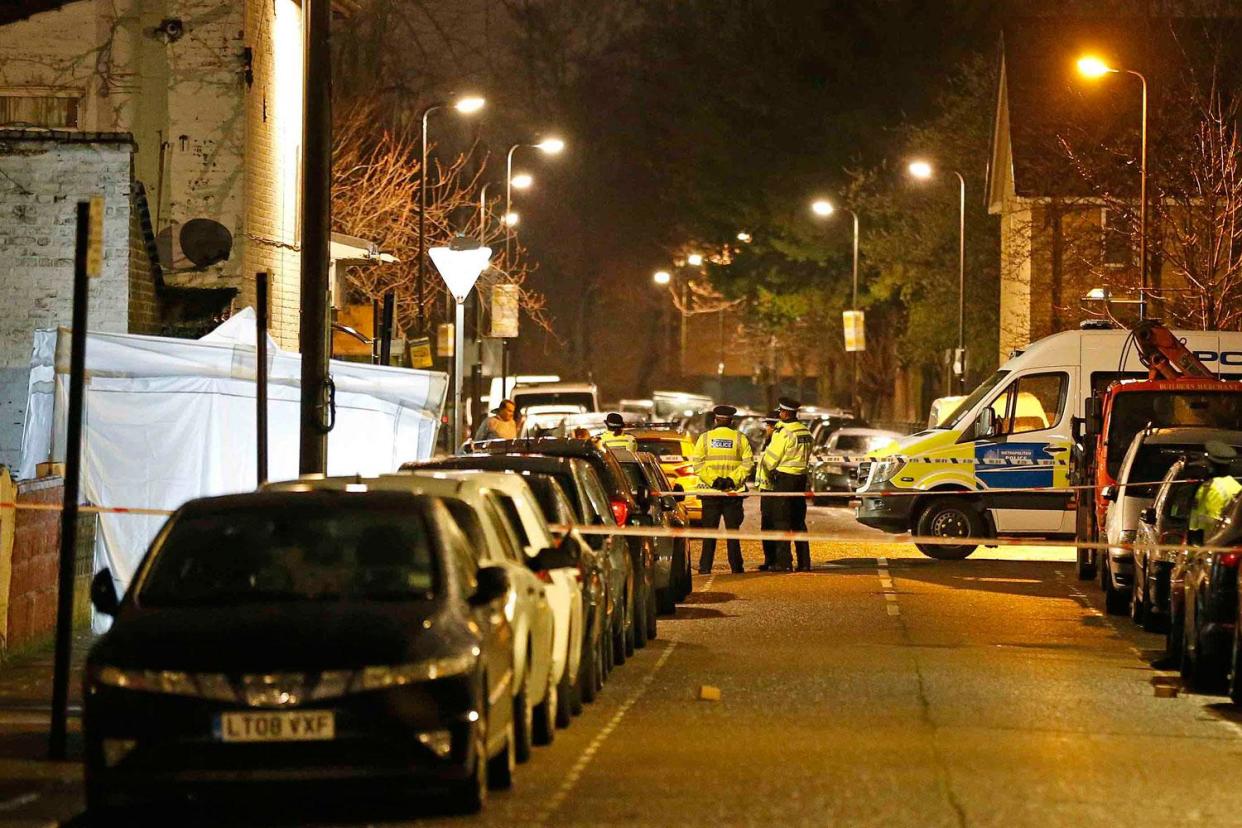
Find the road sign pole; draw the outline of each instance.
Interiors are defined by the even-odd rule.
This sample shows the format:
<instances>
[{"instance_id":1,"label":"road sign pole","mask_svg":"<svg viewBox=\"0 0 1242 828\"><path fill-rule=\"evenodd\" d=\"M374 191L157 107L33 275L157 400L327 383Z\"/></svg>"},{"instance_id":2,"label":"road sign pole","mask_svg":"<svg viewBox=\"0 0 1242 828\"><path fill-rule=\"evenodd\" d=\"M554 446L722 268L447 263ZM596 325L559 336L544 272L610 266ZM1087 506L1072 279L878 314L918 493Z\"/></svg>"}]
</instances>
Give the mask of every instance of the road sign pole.
<instances>
[{"instance_id":1,"label":"road sign pole","mask_svg":"<svg viewBox=\"0 0 1242 828\"><path fill-rule=\"evenodd\" d=\"M92 243L101 247L102 239L91 235L91 203L79 202L77 206L71 332L71 339L65 468L61 517L56 624L49 753L52 759L64 760L67 752L67 711L71 664L74 591L81 451L81 440L88 310L88 275L92 269L98 272L100 255L91 256ZM101 230L102 202L97 204L97 233ZM95 260L93 266L88 264L88 258Z\"/></svg>"},{"instance_id":2,"label":"road sign pole","mask_svg":"<svg viewBox=\"0 0 1242 828\"><path fill-rule=\"evenodd\" d=\"M454 352L454 370L453 375L454 389L453 441L451 449L455 452L462 442L464 430L463 370L464 366L464 299L455 299Z\"/></svg>"}]
</instances>

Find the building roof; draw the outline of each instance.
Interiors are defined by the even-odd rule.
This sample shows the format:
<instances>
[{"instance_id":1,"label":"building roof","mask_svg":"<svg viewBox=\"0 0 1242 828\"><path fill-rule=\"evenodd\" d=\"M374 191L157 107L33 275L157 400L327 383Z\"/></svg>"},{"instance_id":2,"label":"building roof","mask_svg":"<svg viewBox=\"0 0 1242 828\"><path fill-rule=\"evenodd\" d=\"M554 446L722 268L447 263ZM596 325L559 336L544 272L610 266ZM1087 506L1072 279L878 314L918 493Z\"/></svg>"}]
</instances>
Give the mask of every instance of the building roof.
<instances>
[{"instance_id":1,"label":"building roof","mask_svg":"<svg viewBox=\"0 0 1242 828\"><path fill-rule=\"evenodd\" d=\"M110 131L106 132L99 132L31 127L22 127L18 128L0 128L0 141L43 141L59 143L91 143L134 144L134 139L131 133Z\"/></svg>"},{"instance_id":2,"label":"building roof","mask_svg":"<svg viewBox=\"0 0 1242 828\"><path fill-rule=\"evenodd\" d=\"M1077 74L1075 61L1085 53L1099 56L1113 66L1139 72L1147 77L1153 113L1160 100L1191 70L1201 77L1218 56L1215 48L1203 44L1220 37L1222 43L1236 43L1242 30L1242 19L1230 19L1054 16L1010 18L1003 26L993 157L989 188L994 203L1002 165L1011 165L1015 194L1024 197L1089 197L1096 191L1079 166L1090 168L1114 195L1137 196L1141 89L1140 79L1128 74L1109 75L1092 81ZM1149 129L1153 144L1159 126L1154 117ZM1222 67L1233 63L1225 57Z\"/></svg>"}]
</instances>

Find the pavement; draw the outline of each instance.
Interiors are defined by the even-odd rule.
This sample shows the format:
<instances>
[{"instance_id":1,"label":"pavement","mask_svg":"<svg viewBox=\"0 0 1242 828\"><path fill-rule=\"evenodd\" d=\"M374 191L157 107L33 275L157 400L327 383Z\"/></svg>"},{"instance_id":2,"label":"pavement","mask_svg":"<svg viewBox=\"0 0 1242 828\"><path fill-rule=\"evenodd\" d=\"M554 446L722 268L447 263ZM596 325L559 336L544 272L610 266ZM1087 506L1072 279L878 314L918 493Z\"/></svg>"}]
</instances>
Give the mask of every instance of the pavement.
<instances>
[{"instance_id":1,"label":"pavement","mask_svg":"<svg viewBox=\"0 0 1242 828\"><path fill-rule=\"evenodd\" d=\"M695 592L673 617L659 619L659 637L614 674L598 700L519 771L513 791L494 794L483 815L471 818L415 817L362 801L340 801L327 809L279 801L279 813L260 819L236 811L212 823L489 825L831 825L950 826L1242 824L1242 789L1232 778L1242 747L1242 717L1222 698L1181 693L1167 697L1177 678L1152 667L1164 639L1137 630L1128 619L1105 616L1097 588L1076 581L1067 551L1032 548L983 550L964 562L937 562L861 528L842 509L813 509L812 527L849 529L857 539L813 546L813 573L729 575L721 553L713 575L696 577ZM0 723L0 825L82 823L78 768L17 752L21 730L5 717ZM747 568L759 563L758 544L746 544ZM7 692L9 672L0 669L0 701ZM718 691L718 700L700 700L705 687Z\"/></svg>"}]
</instances>

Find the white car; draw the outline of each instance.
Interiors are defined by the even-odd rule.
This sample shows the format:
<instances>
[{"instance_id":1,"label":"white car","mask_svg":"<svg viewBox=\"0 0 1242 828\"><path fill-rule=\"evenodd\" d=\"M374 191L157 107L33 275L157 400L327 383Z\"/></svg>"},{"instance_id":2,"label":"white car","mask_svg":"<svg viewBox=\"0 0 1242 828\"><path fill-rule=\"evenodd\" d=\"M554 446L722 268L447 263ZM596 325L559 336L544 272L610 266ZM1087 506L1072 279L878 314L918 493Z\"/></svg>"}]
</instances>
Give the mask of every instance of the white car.
<instances>
[{"instance_id":1,"label":"white car","mask_svg":"<svg viewBox=\"0 0 1242 828\"><path fill-rule=\"evenodd\" d=\"M564 727L569 723L581 658L584 617L580 574L576 565L538 571L554 616L550 702L536 709L536 733L550 741L552 731L550 714L554 715L556 726ZM505 524L513 533L513 541L531 564L544 551L558 545L549 529L541 508L523 477L518 473L473 470L402 471L398 476L474 482L488 489L495 505L506 519Z\"/></svg>"},{"instance_id":2,"label":"white car","mask_svg":"<svg viewBox=\"0 0 1242 828\"><path fill-rule=\"evenodd\" d=\"M526 761L530 755L532 742L550 742L557 705L553 664L555 620L546 585L527 563L525 551L517 546L494 493L480 480L435 479L399 474L372 478L315 476L265 485L266 490L298 490L311 489L355 490L360 486L375 489L410 491L440 498L474 547L482 564L502 566L509 577L510 590L503 609L513 630L513 655L514 673L511 684L514 712L515 750L517 761ZM541 733L540 724L548 725Z\"/></svg>"},{"instance_id":3,"label":"white car","mask_svg":"<svg viewBox=\"0 0 1242 828\"><path fill-rule=\"evenodd\" d=\"M1186 427L1146 428L1136 434L1118 469L1115 486L1106 487L1102 496L1108 501L1104 529L1105 542L1110 545L1106 555L1101 556L1099 572L1100 584L1105 594L1107 610L1114 615L1129 612L1134 573L1133 545L1136 539L1141 511L1153 503L1163 477L1180 457L1204 456L1206 441L1217 440L1232 445L1242 451L1242 432L1190 426Z\"/></svg>"}]
</instances>

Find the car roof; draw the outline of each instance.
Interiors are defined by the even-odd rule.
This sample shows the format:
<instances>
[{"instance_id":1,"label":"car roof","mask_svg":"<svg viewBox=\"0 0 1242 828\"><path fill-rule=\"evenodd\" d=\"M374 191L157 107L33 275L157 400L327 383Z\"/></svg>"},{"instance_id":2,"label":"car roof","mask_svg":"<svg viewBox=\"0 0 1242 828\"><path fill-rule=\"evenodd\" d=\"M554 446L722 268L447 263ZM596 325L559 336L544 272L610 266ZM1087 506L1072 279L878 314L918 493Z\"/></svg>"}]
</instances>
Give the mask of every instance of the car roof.
<instances>
[{"instance_id":1,"label":"car roof","mask_svg":"<svg viewBox=\"0 0 1242 828\"><path fill-rule=\"evenodd\" d=\"M635 427L637 428L626 429L626 432L638 440L658 440L680 441L690 439L684 433L671 429L648 428L644 427Z\"/></svg>"},{"instance_id":2,"label":"car roof","mask_svg":"<svg viewBox=\"0 0 1242 828\"><path fill-rule=\"evenodd\" d=\"M351 476L339 478L340 485L323 486L315 484L326 482L323 478L307 481L310 487L295 487L277 483L280 487L251 492L193 499L183 504L180 511L184 516L259 509L278 509L292 505L301 506L320 504L325 508L338 508L345 505L384 508L408 506L418 493L398 490L383 490L347 491L346 485L367 482L364 478ZM303 481L289 481L286 483L295 485Z\"/></svg>"},{"instance_id":3,"label":"car roof","mask_svg":"<svg viewBox=\"0 0 1242 828\"><path fill-rule=\"evenodd\" d=\"M832 431L831 434L836 435L877 436L885 436L898 438L906 436L898 432L889 430L871 428L853 427L846 427Z\"/></svg>"},{"instance_id":4,"label":"car roof","mask_svg":"<svg viewBox=\"0 0 1242 828\"><path fill-rule=\"evenodd\" d=\"M598 456L604 451L592 440L580 440L568 438L538 437L507 440L491 440L473 444L478 454L540 454L557 457L583 457Z\"/></svg>"},{"instance_id":5,"label":"car roof","mask_svg":"<svg viewBox=\"0 0 1242 828\"><path fill-rule=\"evenodd\" d=\"M1209 441L1216 440L1232 445L1242 445L1242 431L1230 430L1201 426L1178 426L1150 429L1142 432L1139 437L1145 444L1168 444L1205 443Z\"/></svg>"},{"instance_id":6,"label":"car roof","mask_svg":"<svg viewBox=\"0 0 1242 828\"><path fill-rule=\"evenodd\" d=\"M403 471L420 471L477 468L485 470L499 470L531 471L543 473L558 473L573 469L573 463L584 462L580 458L527 454L470 454L443 458L422 463L407 463L402 466Z\"/></svg>"},{"instance_id":7,"label":"car roof","mask_svg":"<svg viewBox=\"0 0 1242 828\"><path fill-rule=\"evenodd\" d=\"M588 383L556 382L543 383L521 384L514 387L510 393L511 397L528 393L536 393L550 391L579 392L596 392L596 385Z\"/></svg>"}]
</instances>

